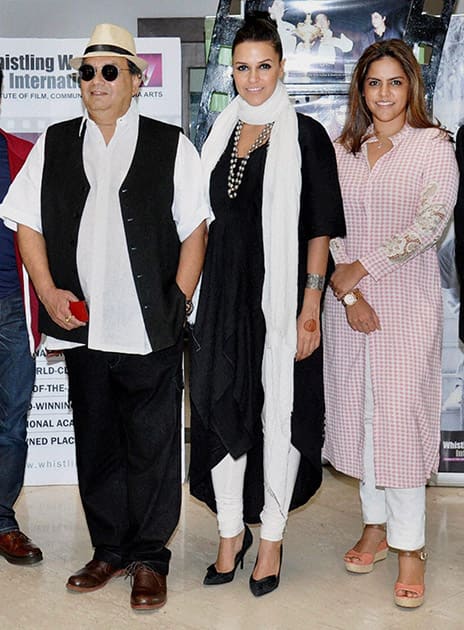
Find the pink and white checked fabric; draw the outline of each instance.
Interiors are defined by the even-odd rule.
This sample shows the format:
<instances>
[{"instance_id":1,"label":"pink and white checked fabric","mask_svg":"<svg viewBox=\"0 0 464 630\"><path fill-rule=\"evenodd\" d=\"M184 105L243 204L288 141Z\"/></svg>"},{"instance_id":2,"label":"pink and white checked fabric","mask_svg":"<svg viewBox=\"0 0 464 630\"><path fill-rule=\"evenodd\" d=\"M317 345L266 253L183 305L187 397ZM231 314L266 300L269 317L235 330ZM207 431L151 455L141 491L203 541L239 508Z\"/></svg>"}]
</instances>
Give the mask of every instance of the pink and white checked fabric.
<instances>
[{"instance_id":1,"label":"pink and white checked fabric","mask_svg":"<svg viewBox=\"0 0 464 630\"><path fill-rule=\"evenodd\" d=\"M407 125L392 139L393 147L370 169L367 159L367 145L355 156L336 144L336 152L347 227L347 237L331 241L331 250L336 263L360 260L369 273L359 285L365 297L378 314L382 329L368 336L351 330L346 319L344 306L327 290L324 311L324 369L326 404L326 428L325 457L339 470L361 480L363 476L365 353L368 347L371 368L374 400L374 453L376 482L379 486L405 488L423 485L438 466L440 429L442 304L439 271L435 245L447 224L455 203L458 183L458 173L452 145L437 129L415 129Z\"/></svg>"}]
</instances>

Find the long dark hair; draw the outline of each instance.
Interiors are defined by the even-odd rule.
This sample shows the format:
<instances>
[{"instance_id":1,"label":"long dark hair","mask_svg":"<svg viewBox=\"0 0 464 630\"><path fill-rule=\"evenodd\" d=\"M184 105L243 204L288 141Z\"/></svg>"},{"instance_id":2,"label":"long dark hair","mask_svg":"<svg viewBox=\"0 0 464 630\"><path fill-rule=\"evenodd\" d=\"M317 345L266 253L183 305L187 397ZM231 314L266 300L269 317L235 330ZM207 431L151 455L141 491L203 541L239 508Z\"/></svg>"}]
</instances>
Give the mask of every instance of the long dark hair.
<instances>
[{"instance_id":1,"label":"long dark hair","mask_svg":"<svg viewBox=\"0 0 464 630\"><path fill-rule=\"evenodd\" d=\"M261 42L268 42L274 49L278 56L281 62L283 54L282 44L278 32L276 22L267 14L263 12L255 12L245 18L244 22L237 32L233 41L232 48L232 56L236 47L240 44L248 41Z\"/></svg>"},{"instance_id":2,"label":"long dark hair","mask_svg":"<svg viewBox=\"0 0 464 630\"><path fill-rule=\"evenodd\" d=\"M440 129L440 125L433 123L428 114L426 108L421 68L410 47L400 39L392 39L373 43L367 48L359 59L353 73L349 93L349 101L348 112L344 127L340 136L337 141L349 151L355 154L359 152L362 144L367 138L366 132L372 121L372 116L367 106L363 95L365 79L372 63L384 57L390 57L396 60L402 67L409 82L409 94L406 118L409 125L416 128L429 128L434 127Z\"/></svg>"}]
</instances>

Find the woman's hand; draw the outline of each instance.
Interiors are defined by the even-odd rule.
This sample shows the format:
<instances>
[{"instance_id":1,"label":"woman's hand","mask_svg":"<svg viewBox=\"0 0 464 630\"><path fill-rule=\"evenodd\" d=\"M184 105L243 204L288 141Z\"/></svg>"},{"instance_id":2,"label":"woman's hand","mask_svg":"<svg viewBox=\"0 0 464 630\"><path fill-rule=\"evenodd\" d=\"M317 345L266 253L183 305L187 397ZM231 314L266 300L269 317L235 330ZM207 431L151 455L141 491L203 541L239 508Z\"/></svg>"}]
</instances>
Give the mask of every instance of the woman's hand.
<instances>
[{"instance_id":1,"label":"woman's hand","mask_svg":"<svg viewBox=\"0 0 464 630\"><path fill-rule=\"evenodd\" d=\"M305 287L302 308L297 320L297 344L296 361L300 361L307 358L319 347L321 339L320 322L320 305L322 294L322 287L316 289L311 282L310 285ZM307 250L306 273L317 277L324 284L327 262L329 251L329 236L321 236L313 238L308 241Z\"/></svg>"},{"instance_id":2,"label":"woman's hand","mask_svg":"<svg viewBox=\"0 0 464 630\"><path fill-rule=\"evenodd\" d=\"M302 310L297 320L297 346L296 361L300 361L310 356L320 345L321 336L319 314L319 305L310 310Z\"/></svg>"},{"instance_id":3,"label":"woman's hand","mask_svg":"<svg viewBox=\"0 0 464 630\"><path fill-rule=\"evenodd\" d=\"M333 291L336 298L340 300L348 293L354 289L362 278L367 275L367 272L361 263L357 260L352 263L341 263L337 265L335 270L331 277L329 284Z\"/></svg>"},{"instance_id":4,"label":"woman's hand","mask_svg":"<svg viewBox=\"0 0 464 630\"><path fill-rule=\"evenodd\" d=\"M360 297L355 304L345 307L346 311L346 315L348 323L353 330L363 333L368 334L377 330L381 330L380 321L375 311L362 296Z\"/></svg>"}]
</instances>

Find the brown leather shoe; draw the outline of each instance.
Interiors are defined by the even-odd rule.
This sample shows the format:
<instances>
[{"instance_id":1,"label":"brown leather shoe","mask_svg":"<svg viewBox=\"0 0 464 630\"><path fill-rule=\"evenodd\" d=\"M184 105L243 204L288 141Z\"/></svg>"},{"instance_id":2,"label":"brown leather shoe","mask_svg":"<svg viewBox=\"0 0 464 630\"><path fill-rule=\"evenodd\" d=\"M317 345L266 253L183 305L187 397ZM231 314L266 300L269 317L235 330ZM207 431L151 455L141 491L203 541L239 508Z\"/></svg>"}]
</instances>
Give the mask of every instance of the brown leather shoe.
<instances>
[{"instance_id":1,"label":"brown leather shoe","mask_svg":"<svg viewBox=\"0 0 464 630\"><path fill-rule=\"evenodd\" d=\"M131 567L131 573L133 577L133 583L131 595L131 607L135 610L152 610L160 608L167 602L167 595L166 576L158 573L143 563L139 562L136 565Z\"/></svg>"},{"instance_id":2,"label":"brown leather shoe","mask_svg":"<svg viewBox=\"0 0 464 630\"><path fill-rule=\"evenodd\" d=\"M41 550L24 534L19 529L0 534L0 555L4 557L9 563L20 565L30 565L38 563L43 559Z\"/></svg>"},{"instance_id":3,"label":"brown leather shoe","mask_svg":"<svg viewBox=\"0 0 464 630\"><path fill-rule=\"evenodd\" d=\"M123 575L124 570L115 567L109 563L93 559L82 568L70 577L66 585L67 589L78 592L91 592L99 589L105 586L107 582L116 577Z\"/></svg>"}]
</instances>

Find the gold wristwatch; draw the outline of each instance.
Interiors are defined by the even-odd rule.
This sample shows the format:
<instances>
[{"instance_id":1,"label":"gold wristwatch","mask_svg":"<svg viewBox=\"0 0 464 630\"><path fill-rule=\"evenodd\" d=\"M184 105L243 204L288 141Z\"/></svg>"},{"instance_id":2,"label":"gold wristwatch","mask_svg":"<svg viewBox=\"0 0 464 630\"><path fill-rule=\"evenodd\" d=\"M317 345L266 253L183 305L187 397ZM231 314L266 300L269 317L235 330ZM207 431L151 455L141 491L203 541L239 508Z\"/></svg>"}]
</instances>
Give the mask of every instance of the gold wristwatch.
<instances>
[{"instance_id":1,"label":"gold wristwatch","mask_svg":"<svg viewBox=\"0 0 464 630\"><path fill-rule=\"evenodd\" d=\"M345 307L346 306L350 306L355 304L359 299L363 297L362 293L359 289L355 288L354 290L346 294L341 300Z\"/></svg>"}]
</instances>

